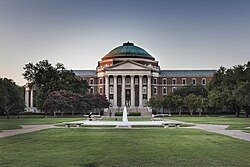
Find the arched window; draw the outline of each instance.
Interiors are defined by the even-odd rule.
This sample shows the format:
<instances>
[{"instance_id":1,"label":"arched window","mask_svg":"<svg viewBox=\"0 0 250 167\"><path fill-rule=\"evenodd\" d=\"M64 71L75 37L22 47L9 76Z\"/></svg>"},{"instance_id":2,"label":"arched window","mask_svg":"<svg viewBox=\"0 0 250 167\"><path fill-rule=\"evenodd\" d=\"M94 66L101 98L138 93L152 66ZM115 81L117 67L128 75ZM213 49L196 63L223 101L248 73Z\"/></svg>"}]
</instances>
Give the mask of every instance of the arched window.
<instances>
[{"instance_id":1,"label":"arched window","mask_svg":"<svg viewBox=\"0 0 250 167\"><path fill-rule=\"evenodd\" d=\"M154 78L154 84L157 84L157 78Z\"/></svg>"},{"instance_id":2,"label":"arched window","mask_svg":"<svg viewBox=\"0 0 250 167\"><path fill-rule=\"evenodd\" d=\"M196 79L194 77L192 80L192 85L196 85Z\"/></svg>"},{"instance_id":3,"label":"arched window","mask_svg":"<svg viewBox=\"0 0 250 167\"><path fill-rule=\"evenodd\" d=\"M167 90L166 87L163 87L162 93L164 94L162 95L166 95L167 94Z\"/></svg>"},{"instance_id":4,"label":"arched window","mask_svg":"<svg viewBox=\"0 0 250 167\"><path fill-rule=\"evenodd\" d=\"M157 87L154 87L154 94L157 94Z\"/></svg>"},{"instance_id":5,"label":"arched window","mask_svg":"<svg viewBox=\"0 0 250 167\"><path fill-rule=\"evenodd\" d=\"M92 77L90 80L90 85L94 85L94 79Z\"/></svg>"},{"instance_id":6,"label":"arched window","mask_svg":"<svg viewBox=\"0 0 250 167\"><path fill-rule=\"evenodd\" d=\"M175 85L177 84L177 82L176 78L173 78L172 80L172 84Z\"/></svg>"},{"instance_id":7,"label":"arched window","mask_svg":"<svg viewBox=\"0 0 250 167\"><path fill-rule=\"evenodd\" d=\"M163 80L163 85L166 85L167 83L167 79L165 77Z\"/></svg>"},{"instance_id":8,"label":"arched window","mask_svg":"<svg viewBox=\"0 0 250 167\"><path fill-rule=\"evenodd\" d=\"M186 85L186 78L182 78L182 85Z\"/></svg>"},{"instance_id":9,"label":"arched window","mask_svg":"<svg viewBox=\"0 0 250 167\"><path fill-rule=\"evenodd\" d=\"M202 78L202 85L206 85L206 78Z\"/></svg>"}]
</instances>

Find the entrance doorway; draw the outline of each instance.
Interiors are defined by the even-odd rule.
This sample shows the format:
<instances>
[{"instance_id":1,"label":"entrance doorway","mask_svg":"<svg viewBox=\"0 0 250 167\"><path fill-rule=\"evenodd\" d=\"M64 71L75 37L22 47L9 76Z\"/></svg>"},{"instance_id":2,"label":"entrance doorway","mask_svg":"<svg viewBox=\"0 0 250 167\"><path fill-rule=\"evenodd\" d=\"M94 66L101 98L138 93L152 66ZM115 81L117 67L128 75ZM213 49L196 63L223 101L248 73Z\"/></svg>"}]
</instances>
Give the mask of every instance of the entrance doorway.
<instances>
[{"instance_id":1,"label":"entrance doorway","mask_svg":"<svg viewBox=\"0 0 250 167\"><path fill-rule=\"evenodd\" d=\"M125 92L125 105L128 107L132 106L131 105L131 90L130 89L126 89Z\"/></svg>"}]
</instances>

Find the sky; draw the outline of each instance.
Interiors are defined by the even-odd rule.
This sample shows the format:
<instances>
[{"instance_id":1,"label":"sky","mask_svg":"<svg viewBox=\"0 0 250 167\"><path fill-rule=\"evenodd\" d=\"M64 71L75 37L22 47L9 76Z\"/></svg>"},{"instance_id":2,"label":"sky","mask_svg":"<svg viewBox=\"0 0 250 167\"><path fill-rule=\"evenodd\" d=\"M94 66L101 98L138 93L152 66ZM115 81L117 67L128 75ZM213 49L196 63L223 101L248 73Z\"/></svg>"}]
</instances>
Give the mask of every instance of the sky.
<instances>
[{"instance_id":1,"label":"sky","mask_svg":"<svg viewBox=\"0 0 250 167\"><path fill-rule=\"evenodd\" d=\"M250 61L250 0L104 0L0 0L0 77L12 78L17 84L22 85L26 83L22 76L24 65L31 62L35 63L46 59L53 64L60 62L64 64L67 69L79 70L90 69L95 70L98 61L110 51L125 42L129 41L144 49L158 61L161 69L217 69L221 66L230 67Z\"/></svg>"}]
</instances>

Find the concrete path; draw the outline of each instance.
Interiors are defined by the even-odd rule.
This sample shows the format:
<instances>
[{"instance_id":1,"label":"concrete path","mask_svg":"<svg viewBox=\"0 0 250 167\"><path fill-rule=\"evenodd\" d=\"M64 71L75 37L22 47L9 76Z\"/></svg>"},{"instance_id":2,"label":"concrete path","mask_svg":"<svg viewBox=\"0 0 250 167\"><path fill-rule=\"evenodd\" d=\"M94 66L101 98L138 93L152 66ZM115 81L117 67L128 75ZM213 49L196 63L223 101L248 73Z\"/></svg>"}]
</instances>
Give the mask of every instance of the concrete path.
<instances>
[{"instance_id":1,"label":"concrete path","mask_svg":"<svg viewBox=\"0 0 250 167\"><path fill-rule=\"evenodd\" d=\"M205 124L193 124L197 126L185 127L186 128L190 128L203 130L216 133L221 134L235 138L241 139L243 140L250 141L250 133L243 132L240 130L229 130L225 129L230 125L221 125Z\"/></svg>"},{"instance_id":2,"label":"concrete path","mask_svg":"<svg viewBox=\"0 0 250 167\"><path fill-rule=\"evenodd\" d=\"M27 133L37 131L38 131L45 129L56 128L59 128L55 126L50 124L51 125L21 125L22 129L5 130L2 130L0 133L0 138L11 136L13 136L19 134Z\"/></svg>"},{"instance_id":3,"label":"concrete path","mask_svg":"<svg viewBox=\"0 0 250 167\"><path fill-rule=\"evenodd\" d=\"M186 124L191 124L196 126L186 127L183 128L190 128L203 130L216 133L221 134L235 138L241 139L243 140L250 141L250 133L243 132L239 130L226 130L226 128L230 125L222 125L204 124L197 124L185 122L175 121L173 122L178 122ZM0 133L0 138L17 135L18 134L28 133L30 132L39 131L44 129L57 128L63 128L61 127L55 126L51 124L47 125L21 125L22 129L4 130L3 129ZM174 120L169 120L170 122Z\"/></svg>"}]
</instances>

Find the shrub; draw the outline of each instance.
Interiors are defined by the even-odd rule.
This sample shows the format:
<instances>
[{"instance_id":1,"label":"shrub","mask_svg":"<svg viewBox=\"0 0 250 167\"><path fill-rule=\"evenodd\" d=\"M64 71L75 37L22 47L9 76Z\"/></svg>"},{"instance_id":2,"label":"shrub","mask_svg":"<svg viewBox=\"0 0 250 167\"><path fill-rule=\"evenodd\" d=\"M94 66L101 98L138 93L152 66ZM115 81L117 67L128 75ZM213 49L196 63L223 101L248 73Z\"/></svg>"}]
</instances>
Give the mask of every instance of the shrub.
<instances>
[{"instance_id":1,"label":"shrub","mask_svg":"<svg viewBox=\"0 0 250 167\"><path fill-rule=\"evenodd\" d=\"M130 111L129 116L141 116L141 113L139 112L131 112Z\"/></svg>"},{"instance_id":2,"label":"shrub","mask_svg":"<svg viewBox=\"0 0 250 167\"><path fill-rule=\"evenodd\" d=\"M123 112L117 112L116 111L115 116L122 116L123 114Z\"/></svg>"}]
</instances>

